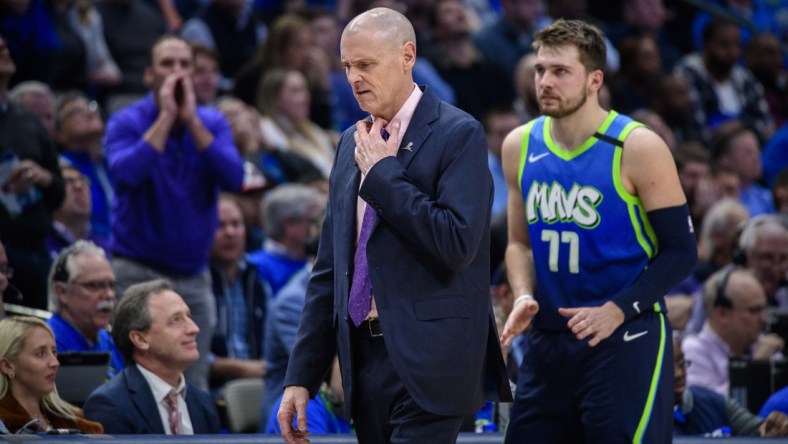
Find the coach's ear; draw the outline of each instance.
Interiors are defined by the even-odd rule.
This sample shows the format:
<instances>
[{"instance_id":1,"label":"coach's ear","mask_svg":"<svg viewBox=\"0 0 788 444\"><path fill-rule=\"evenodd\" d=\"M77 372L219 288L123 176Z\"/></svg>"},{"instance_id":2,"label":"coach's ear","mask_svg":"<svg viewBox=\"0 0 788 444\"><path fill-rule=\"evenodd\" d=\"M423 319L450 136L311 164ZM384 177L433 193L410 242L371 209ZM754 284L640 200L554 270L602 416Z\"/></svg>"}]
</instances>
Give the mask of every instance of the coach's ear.
<instances>
[{"instance_id":1,"label":"coach's ear","mask_svg":"<svg viewBox=\"0 0 788 444\"><path fill-rule=\"evenodd\" d=\"M403 65L407 71L412 71L414 65L416 60L416 45L412 42L406 42L401 49L401 54Z\"/></svg>"}]
</instances>

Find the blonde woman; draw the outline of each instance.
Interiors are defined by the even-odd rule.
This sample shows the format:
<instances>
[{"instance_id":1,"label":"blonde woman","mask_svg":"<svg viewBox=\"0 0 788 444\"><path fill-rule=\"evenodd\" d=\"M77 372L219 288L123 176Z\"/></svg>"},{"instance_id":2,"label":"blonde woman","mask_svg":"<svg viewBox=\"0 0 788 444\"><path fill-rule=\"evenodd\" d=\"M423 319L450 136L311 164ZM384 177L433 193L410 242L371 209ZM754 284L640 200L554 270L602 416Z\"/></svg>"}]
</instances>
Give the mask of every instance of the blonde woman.
<instances>
[{"instance_id":1,"label":"blonde woman","mask_svg":"<svg viewBox=\"0 0 788 444\"><path fill-rule=\"evenodd\" d=\"M103 433L103 428L101 424L83 419L81 410L59 398L55 386L55 379L59 364L56 355L56 348L54 336L49 326L42 320L30 317L17 317L0 320L0 417L12 434L24 429L33 433L44 432L53 429L77 429L85 433Z\"/></svg>"},{"instance_id":2,"label":"blonde woman","mask_svg":"<svg viewBox=\"0 0 788 444\"><path fill-rule=\"evenodd\" d=\"M270 143L280 149L293 152L309 160L328 178L335 154L336 137L322 128L310 119L309 114L311 96L306 78L299 70L274 68L262 76L256 105L262 116L261 125L264 138Z\"/></svg>"}]
</instances>

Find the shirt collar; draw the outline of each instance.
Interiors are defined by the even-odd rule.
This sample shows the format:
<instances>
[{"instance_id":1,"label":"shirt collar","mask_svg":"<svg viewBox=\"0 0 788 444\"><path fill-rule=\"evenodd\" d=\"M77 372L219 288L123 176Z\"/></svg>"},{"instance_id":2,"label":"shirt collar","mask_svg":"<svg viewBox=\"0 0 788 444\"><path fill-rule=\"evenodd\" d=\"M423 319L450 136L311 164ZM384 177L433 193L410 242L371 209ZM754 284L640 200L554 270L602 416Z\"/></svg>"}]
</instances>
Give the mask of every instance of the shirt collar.
<instances>
[{"instance_id":1,"label":"shirt collar","mask_svg":"<svg viewBox=\"0 0 788 444\"><path fill-rule=\"evenodd\" d=\"M157 403L161 402L173 390L185 399L186 392L185 379L182 374L178 387L173 387L161 378L138 363L137 362L137 367L140 371L151 389L154 399Z\"/></svg>"},{"instance_id":2,"label":"shirt collar","mask_svg":"<svg viewBox=\"0 0 788 444\"><path fill-rule=\"evenodd\" d=\"M277 254L285 256L290 257L290 254L284 245L270 238L266 238L263 243L263 250L269 253Z\"/></svg>"},{"instance_id":3,"label":"shirt collar","mask_svg":"<svg viewBox=\"0 0 788 444\"><path fill-rule=\"evenodd\" d=\"M682 394L680 405L676 406L677 411L681 414L682 418L691 413L693 409L694 403L693 397L688 386L685 386L685 390Z\"/></svg>"},{"instance_id":4,"label":"shirt collar","mask_svg":"<svg viewBox=\"0 0 788 444\"><path fill-rule=\"evenodd\" d=\"M417 106L423 94L422 90L414 83L414 88L409 97L391 120L398 119L400 120L400 128L397 143L400 145L415 112ZM386 128L388 131L388 124Z\"/></svg>"},{"instance_id":5,"label":"shirt collar","mask_svg":"<svg viewBox=\"0 0 788 444\"><path fill-rule=\"evenodd\" d=\"M717 333L710 325L708 319L704 324L698 337L704 338L714 344L715 344L723 350L726 356L730 357L732 354L730 347Z\"/></svg>"}]
</instances>

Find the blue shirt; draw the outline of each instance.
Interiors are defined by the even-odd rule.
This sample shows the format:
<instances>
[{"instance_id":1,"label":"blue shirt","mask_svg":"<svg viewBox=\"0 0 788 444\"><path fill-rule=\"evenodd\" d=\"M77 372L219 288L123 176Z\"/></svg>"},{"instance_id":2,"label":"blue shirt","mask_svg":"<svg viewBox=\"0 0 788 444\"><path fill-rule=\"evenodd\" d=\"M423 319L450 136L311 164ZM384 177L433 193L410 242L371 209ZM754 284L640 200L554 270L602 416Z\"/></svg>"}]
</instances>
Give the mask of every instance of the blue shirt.
<instances>
[{"instance_id":1,"label":"blue shirt","mask_svg":"<svg viewBox=\"0 0 788 444\"><path fill-rule=\"evenodd\" d=\"M488 152L488 166L492 176L494 189L492 209L491 214L494 216L499 213L506 210L507 206L508 192L504 175L501 159Z\"/></svg>"},{"instance_id":2,"label":"blue shirt","mask_svg":"<svg viewBox=\"0 0 788 444\"><path fill-rule=\"evenodd\" d=\"M272 408L283 391L284 382L290 354L295 344L301 314L305 301L306 290L310 274L310 267L304 267L301 271L294 275L288 284L282 288L276 299L271 302L269 312L265 322L264 349L264 358L267 363L267 371L265 379L265 389L260 409L261 424L260 431L264 431L268 424L267 420L271 413L277 410Z\"/></svg>"},{"instance_id":3,"label":"blue shirt","mask_svg":"<svg viewBox=\"0 0 788 444\"><path fill-rule=\"evenodd\" d=\"M45 76L34 80L40 80L46 83L51 81L50 75L54 72L50 69L45 69L40 65L48 65L39 58L47 56L54 56L63 47L63 42L57 33L52 14L44 0L32 0L22 15L5 12L0 16L0 32L3 36L12 58L18 68L20 78L28 79L28 75Z\"/></svg>"},{"instance_id":4,"label":"blue shirt","mask_svg":"<svg viewBox=\"0 0 788 444\"><path fill-rule=\"evenodd\" d=\"M247 302L244 293L242 278L240 277L232 283L228 283L225 278L223 281L225 299L223 304L217 303L218 314L217 315L218 320L217 331L226 332L226 337L227 357L246 360L251 359L251 355L247 338L248 330L247 319ZM239 276L242 276L242 272L248 264L242 261Z\"/></svg>"},{"instance_id":5,"label":"blue shirt","mask_svg":"<svg viewBox=\"0 0 788 444\"><path fill-rule=\"evenodd\" d=\"M90 180L91 208L91 218L90 220L92 232L103 238L109 238L111 231L111 211L114 198L114 192L111 179L104 162L95 163L89 154L84 152L75 152L61 151L61 156L65 159L86 177Z\"/></svg>"},{"instance_id":6,"label":"blue shirt","mask_svg":"<svg viewBox=\"0 0 788 444\"><path fill-rule=\"evenodd\" d=\"M351 432L351 427L348 421L336 415L329 401L324 388L323 387L315 398L309 400L306 408L307 422L307 428L311 434L346 434ZM275 414L277 413L283 397L280 396L272 410L272 413L268 419L265 433L281 435L281 429ZM297 414L293 420L293 425L296 426Z\"/></svg>"},{"instance_id":7,"label":"blue shirt","mask_svg":"<svg viewBox=\"0 0 788 444\"><path fill-rule=\"evenodd\" d=\"M197 111L204 127L214 135L213 143L200 153L188 131L177 126L170 132L163 154L156 151L143 137L159 114L151 93L144 98L115 113L108 121L105 142L108 165L116 186L116 203L113 213L112 251L115 256L124 256L141 262L166 274L185 276L195 275L207 268L214 235L218 223L217 200L220 189L235 192L241 189L244 173L242 160L234 143L230 128L223 116L215 109L200 106Z\"/></svg>"},{"instance_id":8,"label":"blue shirt","mask_svg":"<svg viewBox=\"0 0 788 444\"><path fill-rule=\"evenodd\" d=\"M689 385L686 389L679 404L674 407L674 436L683 436L692 435L708 437L741 436L758 436L760 426L763 421L736 402L717 393L702 387Z\"/></svg>"},{"instance_id":9,"label":"blue shirt","mask_svg":"<svg viewBox=\"0 0 788 444\"><path fill-rule=\"evenodd\" d=\"M276 251L271 251L263 249L248 254L248 262L257 267L258 273L261 278L271 286L271 294L275 299L279 291L289 280L293 275L304 267L306 263L306 259L302 259L292 258L284 252Z\"/></svg>"},{"instance_id":10,"label":"blue shirt","mask_svg":"<svg viewBox=\"0 0 788 444\"><path fill-rule=\"evenodd\" d=\"M775 212L773 199L771 191L757 184L753 184L748 187L741 190L740 193L740 201L742 204L748 211L751 217L764 214L770 214Z\"/></svg>"},{"instance_id":11,"label":"blue shirt","mask_svg":"<svg viewBox=\"0 0 788 444\"><path fill-rule=\"evenodd\" d=\"M764 404L759 414L760 417L765 418L773 411L781 412L788 415L788 387L784 387L771 395Z\"/></svg>"},{"instance_id":12,"label":"blue shirt","mask_svg":"<svg viewBox=\"0 0 788 444\"><path fill-rule=\"evenodd\" d=\"M719 7L723 13L730 13L735 16L740 17L751 23L754 29L747 25L743 24L739 25L739 29L741 38L741 46L745 47L755 33L772 33L779 37L781 34L781 26L775 10L780 3L772 0L751 0L751 12L747 14L735 8L727 6L728 1L718 0L705 2L711 4L708 10L699 10L695 16L692 25L692 36L694 49L698 50L702 50L703 46L703 40L702 38L705 27L720 13L712 12L710 8Z\"/></svg>"},{"instance_id":13,"label":"blue shirt","mask_svg":"<svg viewBox=\"0 0 788 444\"><path fill-rule=\"evenodd\" d=\"M724 396L702 387L694 386L689 386L683 395L681 404L674 407L674 436L713 434L715 430L721 432L727 429L727 435L730 436L730 422L726 410Z\"/></svg>"},{"instance_id":14,"label":"blue shirt","mask_svg":"<svg viewBox=\"0 0 788 444\"><path fill-rule=\"evenodd\" d=\"M778 173L784 168L788 167L788 139L788 123L786 123L767 141L762 150L762 155L763 177L767 184L771 186Z\"/></svg>"},{"instance_id":15,"label":"blue shirt","mask_svg":"<svg viewBox=\"0 0 788 444\"><path fill-rule=\"evenodd\" d=\"M96 342L92 343L82 335L80 331L63 318L61 315L56 313L47 322L52 329L55 337L58 352L81 351L110 352L111 354L110 367L108 371L107 379L110 379L125 368L123 357L115 345L113 340L108 331L104 329L99 329Z\"/></svg>"}]
</instances>

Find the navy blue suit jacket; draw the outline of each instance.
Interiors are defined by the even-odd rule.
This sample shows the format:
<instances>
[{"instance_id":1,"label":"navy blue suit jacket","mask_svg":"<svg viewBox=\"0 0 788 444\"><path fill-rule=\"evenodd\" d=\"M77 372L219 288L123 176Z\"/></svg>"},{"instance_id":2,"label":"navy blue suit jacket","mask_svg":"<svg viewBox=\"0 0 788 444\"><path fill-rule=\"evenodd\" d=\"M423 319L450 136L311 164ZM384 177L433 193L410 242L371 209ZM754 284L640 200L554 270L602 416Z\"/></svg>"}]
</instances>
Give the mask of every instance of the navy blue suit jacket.
<instances>
[{"instance_id":1,"label":"navy blue suit jacket","mask_svg":"<svg viewBox=\"0 0 788 444\"><path fill-rule=\"evenodd\" d=\"M347 413L354 397L351 328L347 307L355 251L357 198L359 194L377 213L378 219L368 241L367 255L375 300L389 358L411 396L423 409L433 413L452 416L476 413L485 399L511 400L510 392L491 307L489 292L490 212L493 186L487 164L486 140L481 125L468 114L442 101L428 89L424 90L396 157L385 157L371 168L360 191L360 172L354 160L353 126L342 134L331 176L328 204L317 256L310 281L295 346L290 358L284 385L305 386L314 397L335 353L339 354Z\"/></svg>"},{"instance_id":2,"label":"navy blue suit jacket","mask_svg":"<svg viewBox=\"0 0 788 444\"><path fill-rule=\"evenodd\" d=\"M150 387L135 364L131 364L107 383L96 389L85 402L84 409L85 417L102 424L106 434L165 434L164 427ZM217 411L209 394L187 383L185 399L195 434L219 434L220 428Z\"/></svg>"}]
</instances>

